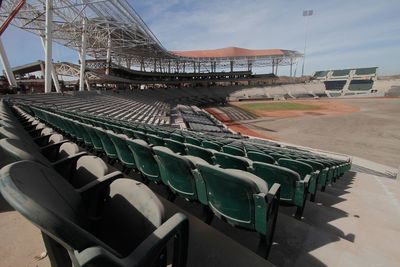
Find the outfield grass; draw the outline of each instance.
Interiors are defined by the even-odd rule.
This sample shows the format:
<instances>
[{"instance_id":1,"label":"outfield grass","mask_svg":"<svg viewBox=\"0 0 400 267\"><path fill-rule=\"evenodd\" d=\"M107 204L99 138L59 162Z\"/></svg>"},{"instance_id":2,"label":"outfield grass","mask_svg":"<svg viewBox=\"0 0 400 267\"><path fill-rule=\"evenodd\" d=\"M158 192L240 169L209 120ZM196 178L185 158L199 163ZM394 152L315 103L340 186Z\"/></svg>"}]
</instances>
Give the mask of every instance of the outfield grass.
<instances>
[{"instance_id":1,"label":"outfield grass","mask_svg":"<svg viewBox=\"0 0 400 267\"><path fill-rule=\"evenodd\" d=\"M302 110L317 109L321 107L317 105L314 105L306 104L287 102L273 102L269 103L249 103L241 105L239 106L245 109L251 110L272 111L294 110Z\"/></svg>"}]
</instances>

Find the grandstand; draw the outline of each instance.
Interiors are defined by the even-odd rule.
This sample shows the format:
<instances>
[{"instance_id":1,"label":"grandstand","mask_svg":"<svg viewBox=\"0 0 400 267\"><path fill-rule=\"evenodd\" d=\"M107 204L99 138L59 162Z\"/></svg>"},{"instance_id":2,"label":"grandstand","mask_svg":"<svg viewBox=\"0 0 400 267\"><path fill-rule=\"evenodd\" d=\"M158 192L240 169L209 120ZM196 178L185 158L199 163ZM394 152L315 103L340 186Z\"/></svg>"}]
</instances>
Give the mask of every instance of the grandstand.
<instances>
[{"instance_id":1,"label":"grandstand","mask_svg":"<svg viewBox=\"0 0 400 267\"><path fill-rule=\"evenodd\" d=\"M363 94L371 92L377 79L377 67L370 67L368 68L344 69L337 70L323 71L316 71L313 76L313 79L323 81L325 86L326 91L329 91L330 95L348 95Z\"/></svg>"},{"instance_id":2,"label":"grandstand","mask_svg":"<svg viewBox=\"0 0 400 267\"><path fill-rule=\"evenodd\" d=\"M127 1L20 1L6 0L1 2L1 20L44 38L45 59L12 68L8 63L7 54L0 50L7 81L13 89L0 97L0 226L0 256L5 267L35 264L46 266L174 266L360 266L373 265L396 266L400 261L395 245L400 235L398 185L392 168L345 154L292 144L255 135L244 125L262 120L277 121L275 117L262 116L240 107L241 103L260 105L270 101L280 107L293 100L295 106L303 106L310 116L325 116L309 102L370 92L381 82L385 87L398 81L378 81L377 68L366 68L317 71L313 77L293 78L292 68L302 56L298 51L283 49L248 49L233 47L206 50L170 51L165 48ZM79 65L68 62L52 62L51 45L53 41L79 52ZM289 67L290 77L278 77L278 68ZM399 88L394 86L387 92L390 97L398 95ZM345 106L335 103L332 109L339 114ZM266 74L253 74L253 68L262 68ZM284 110L285 120L292 116L289 110ZM328 136L322 136L327 143L331 141ZM331 134L336 135L340 124Z\"/></svg>"}]
</instances>

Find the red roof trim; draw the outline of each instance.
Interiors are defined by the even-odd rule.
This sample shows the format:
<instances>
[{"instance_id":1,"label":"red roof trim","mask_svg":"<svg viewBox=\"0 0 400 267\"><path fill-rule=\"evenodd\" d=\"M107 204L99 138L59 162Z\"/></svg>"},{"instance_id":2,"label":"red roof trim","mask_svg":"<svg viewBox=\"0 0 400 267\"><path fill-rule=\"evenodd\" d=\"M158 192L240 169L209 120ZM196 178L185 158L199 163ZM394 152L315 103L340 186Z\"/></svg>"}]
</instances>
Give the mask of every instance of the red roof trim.
<instances>
[{"instance_id":1,"label":"red roof trim","mask_svg":"<svg viewBox=\"0 0 400 267\"><path fill-rule=\"evenodd\" d=\"M280 56L285 55L283 51L279 49L274 49L254 50L235 47L230 47L226 48L209 50L203 50L181 51L172 51L173 54L179 56L183 57L198 58L214 58L235 57L239 57L262 56Z\"/></svg>"}]
</instances>

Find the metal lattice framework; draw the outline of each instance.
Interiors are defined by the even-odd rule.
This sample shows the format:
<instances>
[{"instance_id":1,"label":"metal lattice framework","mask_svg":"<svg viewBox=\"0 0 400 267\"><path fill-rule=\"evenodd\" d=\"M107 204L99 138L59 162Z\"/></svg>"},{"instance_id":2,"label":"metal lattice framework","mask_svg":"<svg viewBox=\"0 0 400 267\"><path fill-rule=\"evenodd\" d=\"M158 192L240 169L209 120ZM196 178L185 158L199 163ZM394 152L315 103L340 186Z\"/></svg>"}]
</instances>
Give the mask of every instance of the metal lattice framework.
<instances>
[{"instance_id":1,"label":"metal lattice framework","mask_svg":"<svg viewBox=\"0 0 400 267\"><path fill-rule=\"evenodd\" d=\"M152 70L173 72L178 71L185 65L187 69L199 70L201 65L206 71L212 62L217 63L219 69L228 68L233 60L236 67L246 67L250 64L254 67L271 66L275 64L284 65L290 65L302 55L295 51L284 50L284 54L279 56L212 58L191 58L178 56L166 50L137 13L126 0L53 0L53 41L77 51L82 51L82 34L86 32L86 54L96 59L107 59L108 63L112 62L129 67ZM25 5L11 23L17 27L43 37L45 33L46 21L46 0L28 0ZM3 21L17 4L19 0L3 0L0 16Z\"/></svg>"}]
</instances>

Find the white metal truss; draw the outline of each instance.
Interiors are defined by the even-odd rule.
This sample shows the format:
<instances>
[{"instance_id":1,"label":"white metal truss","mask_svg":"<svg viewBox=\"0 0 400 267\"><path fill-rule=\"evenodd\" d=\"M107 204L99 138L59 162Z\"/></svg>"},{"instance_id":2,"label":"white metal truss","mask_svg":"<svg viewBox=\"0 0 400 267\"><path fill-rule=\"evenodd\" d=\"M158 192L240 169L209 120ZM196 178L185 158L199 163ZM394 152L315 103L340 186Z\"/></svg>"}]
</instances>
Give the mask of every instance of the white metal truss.
<instances>
[{"instance_id":1,"label":"white metal truss","mask_svg":"<svg viewBox=\"0 0 400 267\"><path fill-rule=\"evenodd\" d=\"M284 50L284 54L277 56L210 58L196 58L180 57L165 49L141 18L126 0L53 0L53 41L80 52L82 48L83 19L87 22L86 54L96 59L106 59L109 64L112 62L132 68L151 71L173 72L192 71L210 71L216 67L211 64L218 64L219 70L230 69L230 62L234 60L234 66L238 69L242 68L272 66L277 64L281 66L290 65L303 55L295 51ZM27 0L27 2L11 23L15 26L38 35L42 36L46 26L46 0ZM19 0L3 0L2 7L0 11L0 20L4 20L16 5Z\"/></svg>"}]
</instances>

